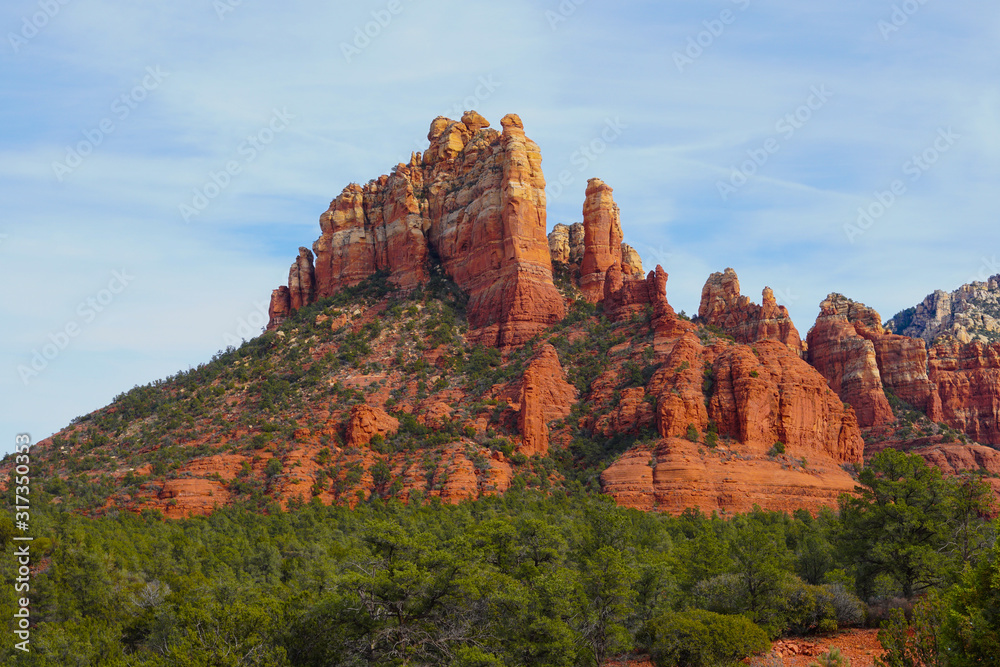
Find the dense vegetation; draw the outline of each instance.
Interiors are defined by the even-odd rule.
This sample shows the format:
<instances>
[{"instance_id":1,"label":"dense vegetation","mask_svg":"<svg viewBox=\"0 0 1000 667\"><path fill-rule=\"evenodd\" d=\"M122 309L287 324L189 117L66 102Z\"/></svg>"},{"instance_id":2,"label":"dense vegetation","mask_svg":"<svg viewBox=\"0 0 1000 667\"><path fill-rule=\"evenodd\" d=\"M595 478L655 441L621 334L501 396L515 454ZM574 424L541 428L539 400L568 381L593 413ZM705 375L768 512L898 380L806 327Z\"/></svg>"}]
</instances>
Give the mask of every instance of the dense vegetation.
<instances>
[{"instance_id":1,"label":"dense vegetation","mask_svg":"<svg viewBox=\"0 0 1000 667\"><path fill-rule=\"evenodd\" d=\"M207 517L165 522L153 512L86 518L41 493L33 498L32 653L22 654L7 640L0 649L2 664L61 666L498 665L592 665L632 649L648 650L659 665L721 665L767 647L767 640L785 633L812 633L887 619L886 641L898 645L892 665L975 664L976 656L995 655L1000 619L1000 552L988 517L990 493L973 478L948 479L916 457L886 450L861 472L863 494L842 500L840 512L786 514L760 511L724 519L692 511L673 517L617 508L606 499L585 493L523 491L454 506L374 499L352 510L313 503L286 513L273 506L265 514L237 504ZM919 632L933 632L933 650L948 662L905 662L913 643L902 614L917 593L929 593L914 616ZM7 518L0 520L3 577L0 614L13 618L16 565L11 544L14 527ZM948 621L927 621L933 613Z\"/></svg>"}]
</instances>

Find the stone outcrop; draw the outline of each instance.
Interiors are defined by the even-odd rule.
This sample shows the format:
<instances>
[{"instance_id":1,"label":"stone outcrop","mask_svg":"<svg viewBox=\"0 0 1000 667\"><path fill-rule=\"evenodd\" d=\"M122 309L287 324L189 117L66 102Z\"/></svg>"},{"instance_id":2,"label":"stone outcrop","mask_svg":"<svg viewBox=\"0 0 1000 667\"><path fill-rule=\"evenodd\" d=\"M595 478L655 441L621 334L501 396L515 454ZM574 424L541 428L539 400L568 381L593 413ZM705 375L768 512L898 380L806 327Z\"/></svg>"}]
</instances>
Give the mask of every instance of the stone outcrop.
<instances>
[{"instance_id":1,"label":"stone outcrop","mask_svg":"<svg viewBox=\"0 0 1000 667\"><path fill-rule=\"evenodd\" d=\"M927 354L922 340L887 333L882 327L878 312L833 292L820 305L820 312L815 325L808 334L808 360L827 380L840 397L855 408L861 427L879 426L895 420L884 390L888 388L905 401L926 412L932 420L939 419L936 395L927 371Z\"/></svg>"},{"instance_id":2,"label":"stone outcrop","mask_svg":"<svg viewBox=\"0 0 1000 667\"><path fill-rule=\"evenodd\" d=\"M644 274L641 258L636 250L628 244L623 242L621 245L621 270L626 277L634 279L641 279Z\"/></svg>"},{"instance_id":3,"label":"stone outcrop","mask_svg":"<svg viewBox=\"0 0 1000 667\"><path fill-rule=\"evenodd\" d=\"M555 263L580 266L585 253L585 230L584 223L577 222L571 225L555 224L548 237L551 259ZM641 258L636 250L623 241L620 246L621 259L620 264L623 272L628 278L641 279L644 273ZM599 220L599 216L591 219L592 221Z\"/></svg>"},{"instance_id":4,"label":"stone outcrop","mask_svg":"<svg viewBox=\"0 0 1000 667\"><path fill-rule=\"evenodd\" d=\"M636 279L623 273L618 264L611 266L605 274L603 303L606 315L613 321L620 321L645 310L647 306L652 305L654 319L674 316L674 312L666 298L666 286L668 275L660 264L643 279Z\"/></svg>"},{"instance_id":5,"label":"stone outcrop","mask_svg":"<svg viewBox=\"0 0 1000 667\"><path fill-rule=\"evenodd\" d=\"M874 344L859 334L854 325L848 318L851 302L839 294L831 294L820 305L820 313L814 326L807 336L808 360L827 380L830 386L843 401L854 407L859 422L862 427L869 427L888 423L894 420L892 409L885 395Z\"/></svg>"},{"instance_id":6,"label":"stone outcrop","mask_svg":"<svg viewBox=\"0 0 1000 667\"><path fill-rule=\"evenodd\" d=\"M657 357L663 361L643 391L655 397L655 426L661 440L630 450L601 474L602 488L624 506L678 512L691 505L705 510L746 511L756 504L769 509L788 510L804 507L814 511L821 505L834 506L839 493L853 491L854 481L841 467L844 463L861 461L864 445L854 411L842 403L819 374L786 345L776 341L759 341L752 347L721 341L704 347L691 330L680 329L668 342L657 346ZM784 444L786 455L771 456L771 448L779 441Z\"/></svg>"},{"instance_id":7,"label":"stone outcrop","mask_svg":"<svg viewBox=\"0 0 1000 667\"><path fill-rule=\"evenodd\" d=\"M290 268L288 281L289 305L292 311L296 310L314 302L316 297L315 282L315 274L312 251L304 247L299 247L299 255Z\"/></svg>"},{"instance_id":8,"label":"stone outcrop","mask_svg":"<svg viewBox=\"0 0 1000 667\"><path fill-rule=\"evenodd\" d=\"M979 442L1000 445L1000 343L986 344L978 340L964 344L949 336L942 338L928 351L923 339L894 334L885 330L876 311L838 294L830 294L821 305L821 312L808 337L809 360L827 379L843 400L854 406L862 427L877 426L894 420L884 389L890 390L898 397L922 411L933 421L942 421Z\"/></svg>"},{"instance_id":9,"label":"stone outcrop","mask_svg":"<svg viewBox=\"0 0 1000 667\"><path fill-rule=\"evenodd\" d=\"M613 497L618 505L648 511L659 511L678 514L691 507L710 513L718 511L728 514L752 511L755 505L767 510L791 512L802 508L816 514L822 506L836 507L839 494L853 492L857 483L842 467L829 459L808 458L807 464L788 458L749 457L721 447L712 450L684 439L668 438L653 445L629 450L601 474L602 491Z\"/></svg>"},{"instance_id":10,"label":"stone outcrop","mask_svg":"<svg viewBox=\"0 0 1000 667\"><path fill-rule=\"evenodd\" d=\"M756 353L744 346L731 347L718 355L712 365L715 388L708 406L708 416L717 423L719 433L726 434L759 451L766 451L777 441L784 443L789 453L827 457L837 462L861 461L863 445L854 411L845 407L820 376L804 361L782 344L772 341L760 341L755 347Z\"/></svg>"},{"instance_id":11,"label":"stone outcrop","mask_svg":"<svg viewBox=\"0 0 1000 667\"><path fill-rule=\"evenodd\" d=\"M284 322L292 312L290 300L290 294L288 286L281 286L272 291L268 312L269 318L267 329L274 330Z\"/></svg>"},{"instance_id":12,"label":"stone outcrop","mask_svg":"<svg viewBox=\"0 0 1000 667\"><path fill-rule=\"evenodd\" d=\"M518 427L522 437L522 444L518 451L528 456L537 454L544 456L548 453L549 441L548 422L566 417L570 412L571 406L577 401L577 390L573 385L567 382L555 348L549 344L545 344L526 369L521 385Z\"/></svg>"},{"instance_id":13,"label":"stone outcrop","mask_svg":"<svg viewBox=\"0 0 1000 667\"><path fill-rule=\"evenodd\" d=\"M439 262L442 269L469 297L467 312L473 340L502 347L520 344L563 316L564 304L552 282L552 268L546 230L544 180L538 146L525 136L521 119L512 113L501 120L502 132L490 129L487 121L476 112L467 112L459 122L439 116L430 126L428 150L365 185L350 184L320 218L321 235L313 245L315 260L301 252L289 278L287 310L278 291L272 296L272 310L278 317L383 270L399 289L411 289L429 280L432 262Z\"/></svg>"},{"instance_id":14,"label":"stone outcrop","mask_svg":"<svg viewBox=\"0 0 1000 667\"><path fill-rule=\"evenodd\" d=\"M592 178L588 182L583 210L584 250L580 272L580 288L585 299L595 304L603 299L605 274L613 266L621 267L623 234L621 229L619 208L612 198L613 190L600 179Z\"/></svg>"},{"instance_id":15,"label":"stone outcrop","mask_svg":"<svg viewBox=\"0 0 1000 667\"><path fill-rule=\"evenodd\" d=\"M757 305L741 294L738 277L732 268L726 268L724 272L717 272L710 275L703 288L699 310L699 318L707 324L716 326L739 342L749 344L766 340L776 340L783 343L796 352L803 353L803 346L799 334L791 320L786 307L777 305L773 292L768 286L762 291L762 305Z\"/></svg>"},{"instance_id":16,"label":"stone outcrop","mask_svg":"<svg viewBox=\"0 0 1000 667\"><path fill-rule=\"evenodd\" d=\"M943 421L954 428L959 429L977 441L985 444L1000 445L1000 343L987 344L977 341L963 345L954 340L938 342L930 351L928 363L930 380L934 383L939 404L940 414L930 418Z\"/></svg>"},{"instance_id":17,"label":"stone outcrop","mask_svg":"<svg viewBox=\"0 0 1000 667\"><path fill-rule=\"evenodd\" d=\"M351 410L349 419L346 429L346 444L350 447L357 447L367 445L375 435L389 435L396 432L399 427L399 421L380 408L361 404L354 406Z\"/></svg>"},{"instance_id":18,"label":"stone outcrop","mask_svg":"<svg viewBox=\"0 0 1000 667\"><path fill-rule=\"evenodd\" d=\"M578 222L571 225L556 224L548 236L549 247L552 261L567 264L579 265L583 259L584 249L584 224Z\"/></svg>"},{"instance_id":19,"label":"stone outcrop","mask_svg":"<svg viewBox=\"0 0 1000 667\"><path fill-rule=\"evenodd\" d=\"M951 337L962 343L977 341L988 343L1000 341L1000 273L982 281L973 281L950 293L938 290L926 297L920 304L899 313L885 324L887 329L898 334L923 339L929 346L941 337Z\"/></svg>"}]
</instances>

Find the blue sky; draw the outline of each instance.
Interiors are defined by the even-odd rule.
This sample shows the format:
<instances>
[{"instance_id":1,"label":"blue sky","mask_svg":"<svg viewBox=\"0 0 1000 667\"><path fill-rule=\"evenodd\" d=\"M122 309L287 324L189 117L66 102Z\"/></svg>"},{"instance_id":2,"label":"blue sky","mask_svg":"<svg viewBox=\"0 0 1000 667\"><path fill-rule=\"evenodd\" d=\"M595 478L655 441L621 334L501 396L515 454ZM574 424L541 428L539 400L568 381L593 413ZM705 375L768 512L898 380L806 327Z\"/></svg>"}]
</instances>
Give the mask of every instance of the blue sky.
<instances>
[{"instance_id":1,"label":"blue sky","mask_svg":"<svg viewBox=\"0 0 1000 667\"><path fill-rule=\"evenodd\" d=\"M4 336L0 351L0 452L12 449L16 432L41 439L130 388L207 360L233 338L258 329L270 290L283 283L298 247L317 238L319 216L346 184L373 179L424 146L430 119L474 107L495 125L510 111L521 115L527 132L541 147L549 186L549 225L580 220L586 180L597 175L614 188L627 241L639 250L647 269L661 262L669 273L668 298L676 309L694 313L707 274L732 266L753 301L770 285L805 336L826 293L836 290L878 309L885 319L929 294L998 272L1000 188L1000 7L995 2L726 0L657 2L580 0L490 3L431 0L266 3L261 0L111 2L107 0L7 0L0 11L0 278L7 287L0 302ZM180 205L206 204L186 220ZM37 351L39 372L25 376Z\"/></svg>"}]
</instances>

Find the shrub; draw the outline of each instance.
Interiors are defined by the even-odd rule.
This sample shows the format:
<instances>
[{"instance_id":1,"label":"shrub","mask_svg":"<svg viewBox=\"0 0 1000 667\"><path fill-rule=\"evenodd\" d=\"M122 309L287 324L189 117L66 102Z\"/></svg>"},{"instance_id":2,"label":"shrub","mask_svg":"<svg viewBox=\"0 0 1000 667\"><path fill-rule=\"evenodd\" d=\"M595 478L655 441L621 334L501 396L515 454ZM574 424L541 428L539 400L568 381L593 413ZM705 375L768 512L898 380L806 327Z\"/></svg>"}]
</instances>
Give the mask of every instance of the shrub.
<instances>
[{"instance_id":1,"label":"shrub","mask_svg":"<svg viewBox=\"0 0 1000 667\"><path fill-rule=\"evenodd\" d=\"M769 456L776 456L784 454L786 450L784 443L780 441L776 441L768 453Z\"/></svg>"},{"instance_id":2,"label":"shrub","mask_svg":"<svg viewBox=\"0 0 1000 667\"><path fill-rule=\"evenodd\" d=\"M273 477L277 475L281 472L282 468L282 464L280 459L276 458L271 458L268 462L265 468L265 473L267 477Z\"/></svg>"},{"instance_id":3,"label":"shrub","mask_svg":"<svg viewBox=\"0 0 1000 667\"><path fill-rule=\"evenodd\" d=\"M693 424L689 424L685 436L689 441L694 442L698 442L699 436L697 428Z\"/></svg>"},{"instance_id":4,"label":"shrub","mask_svg":"<svg viewBox=\"0 0 1000 667\"><path fill-rule=\"evenodd\" d=\"M733 664L749 655L766 651L770 645L763 630L743 616L724 615L702 610L692 610L684 612L671 612L650 620L643 629L641 638L646 644L655 664L660 667L704 667Z\"/></svg>"},{"instance_id":5,"label":"shrub","mask_svg":"<svg viewBox=\"0 0 1000 667\"><path fill-rule=\"evenodd\" d=\"M849 659L841 653L838 647L831 647L828 651L817 656L817 660L809 665L809 667L850 667L851 664Z\"/></svg>"}]
</instances>

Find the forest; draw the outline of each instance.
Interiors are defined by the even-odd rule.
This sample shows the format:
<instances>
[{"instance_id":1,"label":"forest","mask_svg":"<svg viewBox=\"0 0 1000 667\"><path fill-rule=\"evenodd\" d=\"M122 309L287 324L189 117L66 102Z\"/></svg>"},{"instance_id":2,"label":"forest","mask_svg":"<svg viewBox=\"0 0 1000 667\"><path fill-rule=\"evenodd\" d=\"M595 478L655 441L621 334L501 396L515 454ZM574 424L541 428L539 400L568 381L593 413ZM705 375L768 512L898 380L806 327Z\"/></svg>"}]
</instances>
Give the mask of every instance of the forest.
<instances>
[{"instance_id":1,"label":"forest","mask_svg":"<svg viewBox=\"0 0 1000 667\"><path fill-rule=\"evenodd\" d=\"M837 510L708 515L692 509L675 516L624 509L599 496L582 492L523 490L455 505L372 499L353 510L314 502L286 511L273 504L263 512L246 504L222 508L209 516L167 521L153 511L94 516L33 488L30 591L16 592L15 526L7 516L0 521L3 580L0 606L12 629L0 650L1 664L51 666L200 666L441 665L594 665L632 651L649 653L656 665L727 665L764 650L778 636L826 633L850 626L880 626L886 667L987 665L1000 653L1000 553L992 494L976 476L946 477L919 457L885 449L859 471L859 494L842 496ZM30 599L30 651L13 648L19 597Z\"/></svg>"}]
</instances>

